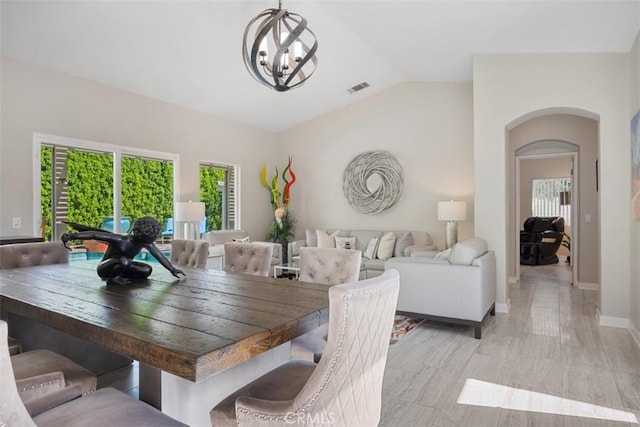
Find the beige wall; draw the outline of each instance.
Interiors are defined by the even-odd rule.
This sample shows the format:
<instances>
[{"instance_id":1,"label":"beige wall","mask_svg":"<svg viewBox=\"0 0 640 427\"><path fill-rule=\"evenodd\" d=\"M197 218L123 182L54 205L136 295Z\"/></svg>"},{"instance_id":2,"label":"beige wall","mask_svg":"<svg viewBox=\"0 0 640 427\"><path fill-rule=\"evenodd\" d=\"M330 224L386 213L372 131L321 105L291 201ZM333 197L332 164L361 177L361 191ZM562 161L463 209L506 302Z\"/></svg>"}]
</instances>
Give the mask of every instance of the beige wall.
<instances>
[{"instance_id":1,"label":"beige wall","mask_svg":"<svg viewBox=\"0 0 640 427\"><path fill-rule=\"evenodd\" d=\"M607 232L600 235L601 319L603 323L621 322L629 317L629 282L630 258L619 255L629 252L630 242L629 207L630 155L628 142L629 67L628 54L539 54L535 55L478 55L474 57L474 108L475 222L476 234L488 238L491 247L496 250L498 279L497 308L502 311L508 310L508 299L506 253L508 248L507 163L508 152L507 137L508 129L533 113L553 109L557 112L583 112L599 119L600 199L601 222L607 226Z\"/></svg>"},{"instance_id":2,"label":"beige wall","mask_svg":"<svg viewBox=\"0 0 640 427\"><path fill-rule=\"evenodd\" d=\"M199 200L199 185L198 166L201 159L240 165L242 210L240 219L242 227L258 238L264 238L271 216L270 208L259 180L259 170L264 162L284 161L277 148L273 135L248 126L215 118L210 115L183 108L12 59L2 57L1 72L2 99L0 153L0 235L34 235L33 218L33 179L32 164L34 132L178 154L180 158L179 173L178 201ZM11 229L11 217L22 217L22 230Z\"/></svg>"},{"instance_id":3,"label":"beige wall","mask_svg":"<svg viewBox=\"0 0 640 427\"><path fill-rule=\"evenodd\" d=\"M631 278L630 283L631 301L631 320L635 329L636 340L640 343L640 310L640 221L631 221L631 246L629 256L631 269L630 272ZM630 54L630 85L631 89L630 110L630 118L640 111L640 31L636 37L636 39Z\"/></svg>"},{"instance_id":4,"label":"beige wall","mask_svg":"<svg viewBox=\"0 0 640 427\"><path fill-rule=\"evenodd\" d=\"M468 201L468 220L459 224L459 238L470 237L473 233L473 172L472 89L469 83L406 83L308 122L281 135L285 152L293 155L299 178L297 192L293 198L292 207L302 221L298 230L298 236L303 237L305 228L388 229L402 230L413 229L429 231L440 248L444 246L445 224L436 220L436 202L451 199ZM348 203L341 188L344 169L355 156L368 150L387 150L395 156L403 167L405 176L403 193L397 205L378 215L358 214Z\"/></svg>"},{"instance_id":5,"label":"beige wall","mask_svg":"<svg viewBox=\"0 0 640 427\"><path fill-rule=\"evenodd\" d=\"M530 119L508 131L508 176L514 177L507 182L515 182L514 168L516 151L527 149L529 153L543 154L553 152L554 148L542 148L550 145L541 141L552 140L562 141L572 148L568 150L577 152L578 157L577 186L579 193L577 209L578 221L574 226L578 235L577 244L578 277L573 279L576 284L584 283L591 287L599 282L599 220L598 193L595 188L595 164L598 154L598 122L592 119L566 114L552 114ZM518 259L517 255L514 215L515 191L508 186L509 202L509 227L507 234L509 243L514 245L514 250L508 254L509 275L513 277ZM592 218L589 223L585 220L585 214Z\"/></svg>"}]
</instances>

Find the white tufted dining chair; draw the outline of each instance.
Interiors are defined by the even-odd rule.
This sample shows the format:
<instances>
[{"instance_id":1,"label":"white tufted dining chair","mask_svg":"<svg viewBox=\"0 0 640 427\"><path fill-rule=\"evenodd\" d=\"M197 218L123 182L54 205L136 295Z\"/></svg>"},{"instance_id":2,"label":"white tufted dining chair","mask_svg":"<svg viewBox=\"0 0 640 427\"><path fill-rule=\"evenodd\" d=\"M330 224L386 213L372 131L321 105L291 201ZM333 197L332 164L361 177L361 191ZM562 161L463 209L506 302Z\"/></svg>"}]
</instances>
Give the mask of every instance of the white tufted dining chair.
<instances>
[{"instance_id":1,"label":"white tufted dining chair","mask_svg":"<svg viewBox=\"0 0 640 427\"><path fill-rule=\"evenodd\" d=\"M225 399L210 412L213 427L240 426L251 426L326 425L352 427L378 425L381 413L382 385L399 288L399 276L397 270L389 270L380 276L363 281L334 286L329 289L330 310L329 321L329 337L324 356L317 365L303 361L292 361L281 366L254 381Z\"/></svg>"},{"instance_id":2,"label":"white tufted dining chair","mask_svg":"<svg viewBox=\"0 0 640 427\"><path fill-rule=\"evenodd\" d=\"M273 245L268 243L250 243L228 242L224 244L224 267L225 271L235 273L242 273L260 276L268 277L270 270L273 253Z\"/></svg>"},{"instance_id":3,"label":"white tufted dining chair","mask_svg":"<svg viewBox=\"0 0 640 427\"><path fill-rule=\"evenodd\" d=\"M300 269L299 280L302 281L331 285L358 281L362 256L360 251L347 249L308 247L302 247L300 250Z\"/></svg>"},{"instance_id":4,"label":"white tufted dining chair","mask_svg":"<svg viewBox=\"0 0 640 427\"><path fill-rule=\"evenodd\" d=\"M171 241L171 250L170 261L174 266L178 266L194 268L205 268L207 262L209 246L209 242L202 240L181 240L177 239Z\"/></svg>"},{"instance_id":5,"label":"white tufted dining chair","mask_svg":"<svg viewBox=\"0 0 640 427\"><path fill-rule=\"evenodd\" d=\"M19 268L40 265L61 264L69 262L69 252L61 242L42 242L38 243L11 244L0 246L0 269Z\"/></svg>"},{"instance_id":6,"label":"white tufted dining chair","mask_svg":"<svg viewBox=\"0 0 640 427\"><path fill-rule=\"evenodd\" d=\"M20 398L13 373L12 364L7 345L7 323L0 320L0 389L0 426L41 427L67 427L143 425L162 426L185 426L150 406L114 389L102 389L84 397L78 397L81 393L72 394L74 387L63 388L65 379L60 372L50 374L48 378L36 377L29 379L34 385L45 380L45 386L38 391L40 399L65 402L32 418Z\"/></svg>"},{"instance_id":7,"label":"white tufted dining chair","mask_svg":"<svg viewBox=\"0 0 640 427\"><path fill-rule=\"evenodd\" d=\"M300 251L300 271L299 280L329 285L353 282L358 281L362 257L359 251L354 250L330 248L302 247ZM292 359L299 359L313 361L318 361L322 355L326 342L328 324L323 325L292 341L291 354Z\"/></svg>"}]
</instances>

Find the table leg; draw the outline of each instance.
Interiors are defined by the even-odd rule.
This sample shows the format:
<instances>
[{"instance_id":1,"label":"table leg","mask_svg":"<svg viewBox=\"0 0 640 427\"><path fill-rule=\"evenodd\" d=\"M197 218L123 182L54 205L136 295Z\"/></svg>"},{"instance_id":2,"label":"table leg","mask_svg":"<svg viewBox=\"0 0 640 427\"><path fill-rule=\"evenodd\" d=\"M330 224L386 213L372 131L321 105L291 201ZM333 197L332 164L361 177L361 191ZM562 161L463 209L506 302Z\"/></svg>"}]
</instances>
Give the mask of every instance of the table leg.
<instances>
[{"instance_id":1,"label":"table leg","mask_svg":"<svg viewBox=\"0 0 640 427\"><path fill-rule=\"evenodd\" d=\"M161 372L162 412L192 427L211 427L211 422L209 413L215 406L233 392L257 378L290 360L291 344L287 342L236 366L198 383L192 382L166 372ZM142 397L142 372L141 375L140 393Z\"/></svg>"},{"instance_id":2,"label":"table leg","mask_svg":"<svg viewBox=\"0 0 640 427\"><path fill-rule=\"evenodd\" d=\"M162 411L162 371L156 368L150 366L143 363L139 363L139 399Z\"/></svg>"}]
</instances>

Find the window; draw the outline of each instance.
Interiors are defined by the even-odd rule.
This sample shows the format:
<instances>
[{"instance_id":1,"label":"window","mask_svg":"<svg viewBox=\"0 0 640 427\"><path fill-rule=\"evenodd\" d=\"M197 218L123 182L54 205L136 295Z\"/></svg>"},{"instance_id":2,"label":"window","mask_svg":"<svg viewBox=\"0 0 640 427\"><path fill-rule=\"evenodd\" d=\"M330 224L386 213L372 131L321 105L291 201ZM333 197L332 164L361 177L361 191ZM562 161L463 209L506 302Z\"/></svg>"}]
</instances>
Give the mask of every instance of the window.
<instances>
[{"instance_id":1,"label":"window","mask_svg":"<svg viewBox=\"0 0 640 427\"><path fill-rule=\"evenodd\" d=\"M532 179L532 216L562 216L567 226L571 226L571 177L564 178L538 179Z\"/></svg>"},{"instance_id":2,"label":"window","mask_svg":"<svg viewBox=\"0 0 640 427\"><path fill-rule=\"evenodd\" d=\"M235 229L239 224L237 223L236 180L236 175L235 166L210 163L202 163L200 166L200 201L205 203L206 227L206 231L229 229Z\"/></svg>"},{"instance_id":3,"label":"window","mask_svg":"<svg viewBox=\"0 0 640 427\"><path fill-rule=\"evenodd\" d=\"M164 226L173 213L175 180L174 165L177 161L177 155L167 154L78 140L35 134L34 143L40 155L35 164L37 173L35 179L39 188L37 205L39 224L46 241L56 241L68 228L62 221L69 221L122 233L127 232L133 221L143 216L150 216L156 219Z\"/></svg>"}]
</instances>

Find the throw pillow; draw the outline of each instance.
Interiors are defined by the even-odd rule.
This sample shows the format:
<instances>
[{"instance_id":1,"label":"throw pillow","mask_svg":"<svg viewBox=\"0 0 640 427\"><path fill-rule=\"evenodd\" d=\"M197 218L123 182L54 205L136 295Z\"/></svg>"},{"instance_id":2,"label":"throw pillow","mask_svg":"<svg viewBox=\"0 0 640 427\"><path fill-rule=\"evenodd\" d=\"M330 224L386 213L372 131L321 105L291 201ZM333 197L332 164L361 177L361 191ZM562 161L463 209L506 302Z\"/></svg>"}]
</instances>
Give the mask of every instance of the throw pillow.
<instances>
[{"instance_id":1,"label":"throw pillow","mask_svg":"<svg viewBox=\"0 0 640 427\"><path fill-rule=\"evenodd\" d=\"M371 239L370 240L363 254L364 257L368 259L374 259L375 256L379 238L375 237Z\"/></svg>"},{"instance_id":2,"label":"throw pillow","mask_svg":"<svg viewBox=\"0 0 640 427\"><path fill-rule=\"evenodd\" d=\"M239 238L235 238L231 240L234 242L239 243L249 243L250 241L249 236L246 236L248 237L237 239Z\"/></svg>"},{"instance_id":3,"label":"throw pillow","mask_svg":"<svg viewBox=\"0 0 640 427\"><path fill-rule=\"evenodd\" d=\"M345 237L335 236L335 247L341 249L355 249L356 247L356 237Z\"/></svg>"},{"instance_id":4,"label":"throw pillow","mask_svg":"<svg viewBox=\"0 0 640 427\"><path fill-rule=\"evenodd\" d=\"M449 263L457 265L471 265L474 259L486 253L488 250L487 242L481 238L471 238L455 244L452 248L449 258Z\"/></svg>"},{"instance_id":5,"label":"throw pillow","mask_svg":"<svg viewBox=\"0 0 640 427\"><path fill-rule=\"evenodd\" d=\"M306 246L311 247L317 247L317 240L316 231L308 229L306 229L305 232L306 242Z\"/></svg>"},{"instance_id":6,"label":"throw pillow","mask_svg":"<svg viewBox=\"0 0 640 427\"><path fill-rule=\"evenodd\" d=\"M404 256L404 252L407 247L414 244L414 240L411 232L407 232L398 237L395 244L394 255L392 255L396 257L400 257Z\"/></svg>"},{"instance_id":7,"label":"throw pillow","mask_svg":"<svg viewBox=\"0 0 640 427\"><path fill-rule=\"evenodd\" d=\"M436 254L434 258L435 259L437 259L448 260L451 252L451 248L450 248Z\"/></svg>"},{"instance_id":8,"label":"throw pillow","mask_svg":"<svg viewBox=\"0 0 640 427\"><path fill-rule=\"evenodd\" d=\"M335 238L340 232L337 230L330 234L328 234L321 230L316 230L317 243L317 247L322 248L322 247L329 248L335 248Z\"/></svg>"},{"instance_id":9,"label":"throw pillow","mask_svg":"<svg viewBox=\"0 0 640 427\"><path fill-rule=\"evenodd\" d=\"M392 257L395 245L396 238L394 232L386 232L381 238L378 247L377 254L377 258L383 260L387 260Z\"/></svg>"}]
</instances>

